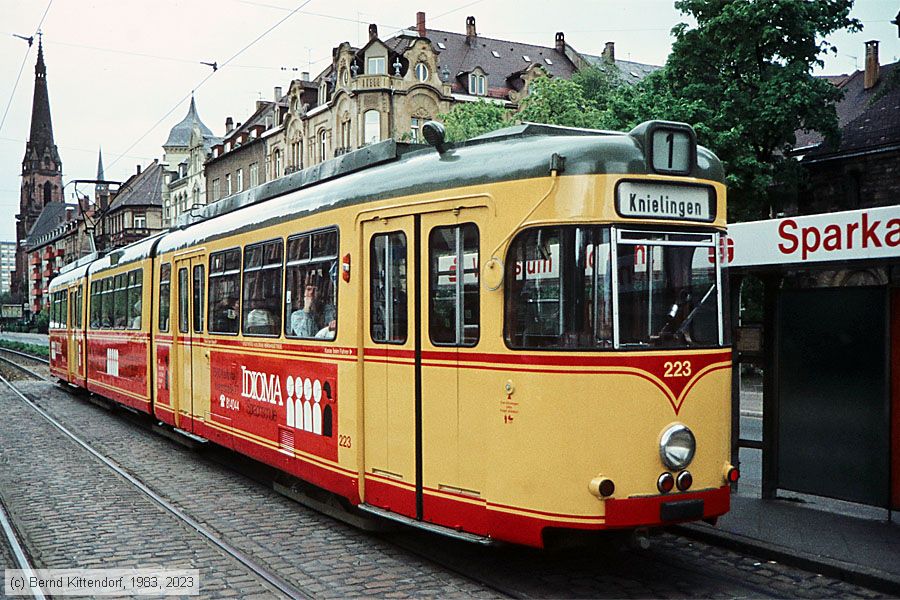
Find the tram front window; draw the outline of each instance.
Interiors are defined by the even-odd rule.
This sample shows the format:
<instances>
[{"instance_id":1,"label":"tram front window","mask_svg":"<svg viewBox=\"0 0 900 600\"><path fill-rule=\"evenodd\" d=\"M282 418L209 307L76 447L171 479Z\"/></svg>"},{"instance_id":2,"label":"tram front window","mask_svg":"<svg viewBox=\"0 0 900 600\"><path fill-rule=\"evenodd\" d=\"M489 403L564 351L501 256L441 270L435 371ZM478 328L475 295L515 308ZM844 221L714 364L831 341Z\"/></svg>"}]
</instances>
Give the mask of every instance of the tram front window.
<instances>
[{"instance_id":1,"label":"tram front window","mask_svg":"<svg viewBox=\"0 0 900 600\"><path fill-rule=\"evenodd\" d=\"M612 348L612 319L609 229L596 227L545 227L525 231L513 241L507 261L506 328L507 343L514 348L580 349Z\"/></svg>"},{"instance_id":2,"label":"tram front window","mask_svg":"<svg viewBox=\"0 0 900 600\"><path fill-rule=\"evenodd\" d=\"M519 234L511 244L506 266L505 334L509 347L524 349L584 350L707 347L719 345L721 294L719 290L714 250L718 235L621 231L606 227L557 226L531 229Z\"/></svg>"},{"instance_id":3,"label":"tram front window","mask_svg":"<svg viewBox=\"0 0 900 600\"><path fill-rule=\"evenodd\" d=\"M621 232L617 246L618 320L619 345L623 347L641 346L674 348L716 346L719 342L719 297L714 250L716 236L709 234L678 234Z\"/></svg>"}]
</instances>

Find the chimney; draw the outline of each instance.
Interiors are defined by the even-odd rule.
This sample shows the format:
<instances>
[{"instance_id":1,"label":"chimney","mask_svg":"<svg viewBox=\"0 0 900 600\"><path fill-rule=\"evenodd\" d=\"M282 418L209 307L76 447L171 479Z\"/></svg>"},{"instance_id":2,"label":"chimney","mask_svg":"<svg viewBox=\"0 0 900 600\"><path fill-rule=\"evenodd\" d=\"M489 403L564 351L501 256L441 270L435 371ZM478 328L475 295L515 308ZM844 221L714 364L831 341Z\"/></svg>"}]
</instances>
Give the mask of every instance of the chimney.
<instances>
[{"instance_id":1,"label":"chimney","mask_svg":"<svg viewBox=\"0 0 900 600\"><path fill-rule=\"evenodd\" d=\"M236 129L239 129L241 127L242 123L238 122L236 125Z\"/></svg>"},{"instance_id":2,"label":"chimney","mask_svg":"<svg viewBox=\"0 0 900 600\"><path fill-rule=\"evenodd\" d=\"M226 136L233 128L233 120L231 116L230 116L226 118L225 125L225 130Z\"/></svg>"},{"instance_id":3,"label":"chimney","mask_svg":"<svg viewBox=\"0 0 900 600\"><path fill-rule=\"evenodd\" d=\"M370 24L368 29L369 33L369 40L372 40L378 38L378 32L377 25L373 23L374 24Z\"/></svg>"},{"instance_id":4,"label":"chimney","mask_svg":"<svg viewBox=\"0 0 900 600\"><path fill-rule=\"evenodd\" d=\"M277 85L274 89L274 101L278 102L282 97L282 87L278 86Z\"/></svg>"},{"instance_id":5,"label":"chimney","mask_svg":"<svg viewBox=\"0 0 900 600\"><path fill-rule=\"evenodd\" d=\"M602 54L602 58L609 63L615 63L615 57L614 42L606 42L604 50Z\"/></svg>"},{"instance_id":6,"label":"chimney","mask_svg":"<svg viewBox=\"0 0 900 600\"><path fill-rule=\"evenodd\" d=\"M470 46L474 45L476 36L477 37L476 29L475 16L468 16L466 20L466 41Z\"/></svg>"},{"instance_id":7,"label":"chimney","mask_svg":"<svg viewBox=\"0 0 900 600\"><path fill-rule=\"evenodd\" d=\"M309 72L301 72L301 80L304 81L308 82L309 80L309 76L310 76Z\"/></svg>"},{"instance_id":8,"label":"chimney","mask_svg":"<svg viewBox=\"0 0 900 600\"><path fill-rule=\"evenodd\" d=\"M880 73L879 56L878 52L879 44L878 40L873 40L865 42L865 62L864 85L864 89L868 90L874 87L878 82Z\"/></svg>"},{"instance_id":9,"label":"chimney","mask_svg":"<svg viewBox=\"0 0 900 600\"><path fill-rule=\"evenodd\" d=\"M555 49L560 53L565 53L565 41L564 32L557 32L555 38Z\"/></svg>"},{"instance_id":10,"label":"chimney","mask_svg":"<svg viewBox=\"0 0 900 600\"><path fill-rule=\"evenodd\" d=\"M139 175L141 174L141 166L139 163L136 168L136 174Z\"/></svg>"},{"instance_id":11,"label":"chimney","mask_svg":"<svg viewBox=\"0 0 900 600\"><path fill-rule=\"evenodd\" d=\"M416 17L416 26L419 37L426 37L426 30L425 11L418 11Z\"/></svg>"}]
</instances>

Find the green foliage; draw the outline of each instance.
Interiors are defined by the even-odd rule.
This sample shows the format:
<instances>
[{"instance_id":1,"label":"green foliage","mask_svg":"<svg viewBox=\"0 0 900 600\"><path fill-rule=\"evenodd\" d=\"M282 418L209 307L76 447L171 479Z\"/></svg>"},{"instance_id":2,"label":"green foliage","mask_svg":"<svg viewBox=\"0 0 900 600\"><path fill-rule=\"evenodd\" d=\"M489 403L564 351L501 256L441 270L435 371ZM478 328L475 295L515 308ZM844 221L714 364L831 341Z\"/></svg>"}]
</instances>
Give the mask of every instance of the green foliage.
<instances>
[{"instance_id":1,"label":"green foliage","mask_svg":"<svg viewBox=\"0 0 900 600\"><path fill-rule=\"evenodd\" d=\"M48 334L50 316L48 311L42 311L36 314L34 318L34 324L30 332Z\"/></svg>"},{"instance_id":2,"label":"green foliage","mask_svg":"<svg viewBox=\"0 0 900 600\"><path fill-rule=\"evenodd\" d=\"M571 81L580 87L586 101L594 108L600 111L604 111L608 108L611 101L623 92L627 92L628 87L622 77L619 69L611 65L604 64L600 67L590 66L582 69L574 74Z\"/></svg>"},{"instance_id":3,"label":"green foliage","mask_svg":"<svg viewBox=\"0 0 900 600\"><path fill-rule=\"evenodd\" d=\"M438 115L439 120L443 121L446 131L446 139L450 142L466 140L479 135L502 128L510 124L507 115L507 111L500 105L482 100L476 102L456 103L449 112Z\"/></svg>"},{"instance_id":4,"label":"green foliage","mask_svg":"<svg viewBox=\"0 0 900 600\"><path fill-rule=\"evenodd\" d=\"M45 346L14 341L0 339L0 348L4 348L13 350L46 358L49 357L49 348Z\"/></svg>"},{"instance_id":5,"label":"green foliage","mask_svg":"<svg viewBox=\"0 0 900 600\"><path fill-rule=\"evenodd\" d=\"M540 77L532 81L529 87L529 93L522 101L515 119L525 122L532 122L575 127L595 128L600 124L601 114L593 102L588 101L580 84L575 81L558 78Z\"/></svg>"},{"instance_id":6,"label":"green foliage","mask_svg":"<svg viewBox=\"0 0 900 600\"><path fill-rule=\"evenodd\" d=\"M834 103L842 93L825 80L811 76L812 67L822 64L821 53L836 50L824 38L840 29L859 30L859 22L848 17L853 0L778 0L766 3L755 0L678 0L675 7L696 19L696 28L681 23L673 30L676 40L665 68L645 78L630 95L613 98L606 117L616 127L625 129L643 120L660 118L687 122L695 126L700 143L711 148L724 161L731 193L729 215L732 221L766 217L772 204L771 190L796 187L796 171L785 154L795 142L796 130L816 130L831 138L838 134Z\"/></svg>"}]
</instances>

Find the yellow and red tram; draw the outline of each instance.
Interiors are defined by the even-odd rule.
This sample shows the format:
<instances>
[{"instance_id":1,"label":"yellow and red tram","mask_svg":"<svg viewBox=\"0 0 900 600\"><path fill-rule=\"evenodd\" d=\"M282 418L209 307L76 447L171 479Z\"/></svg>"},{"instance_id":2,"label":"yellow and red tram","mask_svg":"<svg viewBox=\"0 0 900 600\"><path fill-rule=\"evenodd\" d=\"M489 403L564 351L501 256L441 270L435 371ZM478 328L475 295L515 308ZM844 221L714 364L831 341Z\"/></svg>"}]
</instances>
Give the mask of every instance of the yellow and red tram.
<instances>
[{"instance_id":1,"label":"yellow and red tram","mask_svg":"<svg viewBox=\"0 0 900 600\"><path fill-rule=\"evenodd\" d=\"M542 546L548 530L634 528L697 519L713 519L729 509L729 482L738 473L729 462L731 361L721 251L726 216L724 174L716 156L697 145L690 126L649 121L626 135L525 124L458 145L403 151L390 141L282 178L207 208L208 218L127 247L58 276L52 283L51 367L56 377L149 414L183 432L229 447L346 498L363 510L450 533Z\"/></svg>"}]
</instances>

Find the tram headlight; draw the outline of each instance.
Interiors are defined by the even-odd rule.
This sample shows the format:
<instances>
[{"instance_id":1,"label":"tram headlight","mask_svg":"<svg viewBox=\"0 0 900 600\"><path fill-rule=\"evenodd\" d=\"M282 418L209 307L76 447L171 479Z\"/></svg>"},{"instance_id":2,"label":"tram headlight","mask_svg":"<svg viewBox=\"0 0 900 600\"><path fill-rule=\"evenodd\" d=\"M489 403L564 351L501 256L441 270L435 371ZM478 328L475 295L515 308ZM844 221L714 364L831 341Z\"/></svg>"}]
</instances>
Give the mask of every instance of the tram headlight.
<instances>
[{"instance_id":1,"label":"tram headlight","mask_svg":"<svg viewBox=\"0 0 900 600\"><path fill-rule=\"evenodd\" d=\"M670 469L675 470L683 469L689 465L693 458L696 448L696 443L694 435L688 427L682 424L674 424L664 430L660 439L660 457L664 465Z\"/></svg>"}]
</instances>

